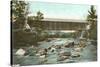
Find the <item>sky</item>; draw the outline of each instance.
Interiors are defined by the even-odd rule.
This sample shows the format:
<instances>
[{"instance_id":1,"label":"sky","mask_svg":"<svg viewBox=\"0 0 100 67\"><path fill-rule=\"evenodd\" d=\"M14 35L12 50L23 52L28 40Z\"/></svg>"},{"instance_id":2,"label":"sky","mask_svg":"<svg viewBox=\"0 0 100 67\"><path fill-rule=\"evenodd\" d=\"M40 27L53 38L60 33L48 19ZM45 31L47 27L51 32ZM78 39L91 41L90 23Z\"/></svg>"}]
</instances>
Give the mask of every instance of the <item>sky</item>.
<instances>
[{"instance_id":1,"label":"sky","mask_svg":"<svg viewBox=\"0 0 100 67\"><path fill-rule=\"evenodd\" d=\"M44 14L44 18L53 18L68 19L84 19L82 20L86 19L87 13L88 15L88 10L90 9L90 5L86 5L80 4L82 5L76 4L67 4L63 3L65 4L61 3L56 3L44 2L30 1L29 2L29 10L30 14L28 15L37 15L35 14L39 11L43 13Z\"/></svg>"}]
</instances>

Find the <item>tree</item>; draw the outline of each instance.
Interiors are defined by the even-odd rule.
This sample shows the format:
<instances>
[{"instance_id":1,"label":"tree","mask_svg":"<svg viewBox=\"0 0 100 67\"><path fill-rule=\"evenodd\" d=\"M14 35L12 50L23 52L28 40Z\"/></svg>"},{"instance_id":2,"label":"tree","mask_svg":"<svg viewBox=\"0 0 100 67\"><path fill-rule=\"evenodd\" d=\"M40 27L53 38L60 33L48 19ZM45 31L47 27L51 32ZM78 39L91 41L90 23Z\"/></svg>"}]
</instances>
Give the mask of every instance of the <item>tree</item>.
<instances>
[{"instance_id":1,"label":"tree","mask_svg":"<svg viewBox=\"0 0 100 67\"><path fill-rule=\"evenodd\" d=\"M87 20L89 22L90 26L89 34L89 38L93 39L97 39L97 15L96 10L93 5L89 8L91 9L88 11Z\"/></svg>"},{"instance_id":2,"label":"tree","mask_svg":"<svg viewBox=\"0 0 100 67\"><path fill-rule=\"evenodd\" d=\"M88 12L87 21L89 21L89 24L93 25L96 24L97 20L97 15L96 10L93 5L92 5L89 11Z\"/></svg>"},{"instance_id":3,"label":"tree","mask_svg":"<svg viewBox=\"0 0 100 67\"><path fill-rule=\"evenodd\" d=\"M36 27L43 29L43 26L41 21L44 17L43 18L43 13L42 13L39 11L38 10L37 14L38 15L33 17L35 22Z\"/></svg>"},{"instance_id":4,"label":"tree","mask_svg":"<svg viewBox=\"0 0 100 67\"><path fill-rule=\"evenodd\" d=\"M27 13L27 9L26 9L28 4L24 1L22 1L12 0L11 3L11 9L12 15L11 16L12 20L12 24L14 24L14 27L17 28L23 28L23 25L24 27L26 17L25 17L28 12Z\"/></svg>"},{"instance_id":5,"label":"tree","mask_svg":"<svg viewBox=\"0 0 100 67\"><path fill-rule=\"evenodd\" d=\"M34 20L37 21L39 21L43 19L44 17L43 16L43 12L42 14L39 10L37 13L37 16L34 16Z\"/></svg>"}]
</instances>

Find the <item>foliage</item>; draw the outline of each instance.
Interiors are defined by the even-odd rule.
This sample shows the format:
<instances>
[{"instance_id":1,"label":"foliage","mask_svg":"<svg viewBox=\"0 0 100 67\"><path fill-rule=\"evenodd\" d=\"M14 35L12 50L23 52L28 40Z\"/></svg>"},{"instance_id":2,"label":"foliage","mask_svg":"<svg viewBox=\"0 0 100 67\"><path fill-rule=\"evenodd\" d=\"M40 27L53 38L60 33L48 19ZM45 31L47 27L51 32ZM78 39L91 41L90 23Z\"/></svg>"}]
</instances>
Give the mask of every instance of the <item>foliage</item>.
<instances>
[{"instance_id":1,"label":"foliage","mask_svg":"<svg viewBox=\"0 0 100 67\"><path fill-rule=\"evenodd\" d=\"M38 10L37 15L38 16L30 17L27 16L28 12L28 5L25 1L21 1L13 0L11 2L11 9L12 13L11 18L12 18L12 22L13 30L12 28L13 32L12 30L13 35L12 33L12 39L13 47L16 48L20 47L33 45L37 45L37 42L45 39L45 37L41 35L40 35L42 31L42 24L40 22L41 19L43 19L43 14L39 11ZM32 24L29 25L35 25L34 27L36 27L36 28L35 32L37 33L35 33L31 31L26 29L27 30L21 30L23 29L25 24L27 21ZM36 21L33 23L32 23L34 21L32 20ZM32 27L34 26L30 26Z\"/></svg>"},{"instance_id":2,"label":"foliage","mask_svg":"<svg viewBox=\"0 0 100 67\"><path fill-rule=\"evenodd\" d=\"M30 45L38 46L39 44L38 43L39 41L43 41L46 40L46 39L48 35L48 34L44 32L40 33L28 32L21 30L17 31L13 31L12 39L13 47L16 48L22 47L25 46L32 46Z\"/></svg>"},{"instance_id":3,"label":"foliage","mask_svg":"<svg viewBox=\"0 0 100 67\"><path fill-rule=\"evenodd\" d=\"M43 16L43 12L42 14L39 10L36 15L37 16L29 16L28 19L28 24L32 27L37 27L41 28L42 26L42 22L41 21L44 17Z\"/></svg>"},{"instance_id":4,"label":"foliage","mask_svg":"<svg viewBox=\"0 0 100 67\"><path fill-rule=\"evenodd\" d=\"M11 17L12 19L12 23L14 26L14 28L22 28L25 22L25 17L28 12L27 13L27 8L26 10L28 3L27 5L25 1L21 1L13 0L11 2L11 9L12 13Z\"/></svg>"},{"instance_id":5,"label":"foliage","mask_svg":"<svg viewBox=\"0 0 100 67\"><path fill-rule=\"evenodd\" d=\"M35 34L33 33L27 32L20 30L22 31L13 31L13 33L12 38L13 36L12 40L14 47L16 47L27 46L32 45L36 45L37 43L36 44L37 40L35 38Z\"/></svg>"},{"instance_id":6,"label":"foliage","mask_svg":"<svg viewBox=\"0 0 100 67\"><path fill-rule=\"evenodd\" d=\"M97 15L96 10L93 5L92 5L89 11L88 12L87 21L88 21L90 25L89 36L90 39L95 39L96 41L97 37Z\"/></svg>"},{"instance_id":7,"label":"foliage","mask_svg":"<svg viewBox=\"0 0 100 67\"><path fill-rule=\"evenodd\" d=\"M37 21L39 21L43 19L44 17L43 16L43 12L42 14L39 10L37 13L37 16L34 16L34 20Z\"/></svg>"},{"instance_id":8,"label":"foliage","mask_svg":"<svg viewBox=\"0 0 100 67\"><path fill-rule=\"evenodd\" d=\"M88 20L90 24L98 22L97 21L97 16L96 11L93 5L92 5L89 11L88 12L87 20Z\"/></svg>"}]
</instances>

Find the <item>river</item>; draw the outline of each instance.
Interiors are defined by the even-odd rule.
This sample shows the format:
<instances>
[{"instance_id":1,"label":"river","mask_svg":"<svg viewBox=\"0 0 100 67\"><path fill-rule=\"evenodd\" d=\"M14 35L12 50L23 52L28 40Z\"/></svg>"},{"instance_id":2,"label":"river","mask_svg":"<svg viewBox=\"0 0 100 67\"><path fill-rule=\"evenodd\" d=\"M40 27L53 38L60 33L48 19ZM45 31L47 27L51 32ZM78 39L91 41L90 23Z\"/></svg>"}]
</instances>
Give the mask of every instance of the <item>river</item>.
<instances>
[{"instance_id":1,"label":"river","mask_svg":"<svg viewBox=\"0 0 100 67\"><path fill-rule=\"evenodd\" d=\"M58 61L59 58L58 53L59 51L63 50L69 52L70 52L74 49L69 47L70 48L64 48L58 49L58 51L51 53L49 52L46 58L40 58L35 55L33 56L20 56L14 55L13 58L13 64L20 64L21 66L32 65L48 64L52 64L67 63L82 62L96 61L97 59L97 50L96 46L95 46L90 42L88 41L84 44L86 44L86 48L85 46L80 52L80 56L78 57L72 57L70 56L69 58L62 61ZM45 41L39 42L40 46L39 44L38 48L48 48L53 45L62 45L62 46L66 43L72 42L75 40L72 38L52 38L54 39L50 39L52 40L48 42L49 41ZM18 50L14 49L13 54Z\"/></svg>"}]
</instances>

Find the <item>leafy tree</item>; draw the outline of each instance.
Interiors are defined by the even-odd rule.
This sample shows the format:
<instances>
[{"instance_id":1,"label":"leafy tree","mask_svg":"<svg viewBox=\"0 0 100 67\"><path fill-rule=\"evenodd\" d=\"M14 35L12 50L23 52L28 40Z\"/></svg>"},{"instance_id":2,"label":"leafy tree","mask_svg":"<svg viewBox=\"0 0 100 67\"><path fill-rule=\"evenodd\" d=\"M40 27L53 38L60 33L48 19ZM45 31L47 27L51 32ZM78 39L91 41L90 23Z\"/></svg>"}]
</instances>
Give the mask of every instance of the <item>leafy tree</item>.
<instances>
[{"instance_id":1,"label":"leafy tree","mask_svg":"<svg viewBox=\"0 0 100 67\"><path fill-rule=\"evenodd\" d=\"M42 14L39 10L37 13L37 16L34 16L34 20L37 21L39 21L43 19L44 17L43 16L43 12Z\"/></svg>"},{"instance_id":2,"label":"leafy tree","mask_svg":"<svg viewBox=\"0 0 100 67\"><path fill-rule=\"evenodd\" d=\"M11 2L11 7L12 15L11 16L12 20L12 24L14 24L14 27L17 28L22 28L24 26L26 17L25 17L28 12L27 11L27 5L28 5L25 1L21 1L13 0Z\"/></svg>"},{"instance_id":3,"label":"leafy tree","mask_svg":"<svg viewBox=\"0 0 100 67\"><path fill-rule=\"evenodd\" d=\"M38 15L33 17L35 22L36 27L43 29L43 26L41 21L44 17L43 18L43 13L42 13L39 11L38 10L37 14Z\"/></svg>"}]
</instances>

